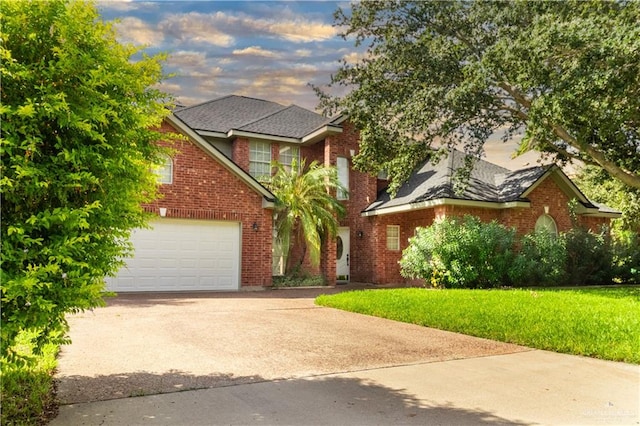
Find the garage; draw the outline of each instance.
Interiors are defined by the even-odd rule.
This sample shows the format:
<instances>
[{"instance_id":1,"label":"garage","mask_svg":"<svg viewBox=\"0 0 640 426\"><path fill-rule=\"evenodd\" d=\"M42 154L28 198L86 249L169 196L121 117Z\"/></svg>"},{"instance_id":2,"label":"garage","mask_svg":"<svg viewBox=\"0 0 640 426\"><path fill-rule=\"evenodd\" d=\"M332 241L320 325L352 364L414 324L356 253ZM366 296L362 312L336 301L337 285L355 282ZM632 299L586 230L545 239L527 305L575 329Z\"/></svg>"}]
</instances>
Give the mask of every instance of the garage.
<instances>
[{"instance_id":1,"label":"garage","mask_svg":"<svg viewBox=\"0 0 640 426\"><path fill-rule=\"evenodd\" d=\"M106 279L108 290L118 292L210 291L233 291L239 289L240 263L240 224L236 222L204 221L181 219L161 219L151 223L153 229L140 229L133 232L131 238L135 250L134 257L127 259L127 265L120 270L117 277Z\"/></svg>"}]
</instances>

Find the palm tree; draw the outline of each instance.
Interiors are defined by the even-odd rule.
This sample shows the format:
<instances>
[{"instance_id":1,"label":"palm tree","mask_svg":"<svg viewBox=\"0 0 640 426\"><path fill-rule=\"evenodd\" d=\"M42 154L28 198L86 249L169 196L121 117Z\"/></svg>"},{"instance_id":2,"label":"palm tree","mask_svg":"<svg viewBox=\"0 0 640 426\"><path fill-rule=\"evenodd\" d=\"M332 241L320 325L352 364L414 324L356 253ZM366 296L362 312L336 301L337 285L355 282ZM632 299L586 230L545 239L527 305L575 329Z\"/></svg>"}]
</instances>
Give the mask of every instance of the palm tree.
<instances>
[{"instance_id":1,"label":"palm tree","mask_svg":"<svg viewBox=\"0 0 640 426\"><path fill-rule=\"evenodd\" d=\"M298 163L294 160L290 168L275 161L273 165L276 171L271 180L267 184L272 192L276 197L274 212L274 224L277 244L282 248L286 273L290 272L293 268L288 261L289 254L292 244L292 239L309 250L309 255L312 265L318 266L320 262L321 244L325 234L335 238L339 225L338 218L344 214L345 208L331 193L336 190L346 190L339 182L336 167L322 166L315 160L305 170L305 160ZM300 266L304 259L304 255L294 267Z\"/></svg>"}]
</instances>

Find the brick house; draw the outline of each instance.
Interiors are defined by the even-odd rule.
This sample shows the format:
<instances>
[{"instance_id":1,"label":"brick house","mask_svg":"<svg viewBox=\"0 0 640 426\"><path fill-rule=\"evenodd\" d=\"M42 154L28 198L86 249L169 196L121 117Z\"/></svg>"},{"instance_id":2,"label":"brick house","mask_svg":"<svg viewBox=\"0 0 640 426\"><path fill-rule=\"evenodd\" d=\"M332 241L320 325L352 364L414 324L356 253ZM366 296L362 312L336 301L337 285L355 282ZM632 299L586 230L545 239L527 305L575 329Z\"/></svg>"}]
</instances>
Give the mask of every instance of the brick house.
<instances>
[{"instance_id":1,"label":"brick house","mask_svg":"<svg viewBox=\"0 0 640 426\"><path fill-rule=\"evenodd\" d=\"M404 282L399 272L398 260L417 226L428 226L438 216L473 214L485 220L495 219L524 233L538 226L557 232L570 228L567 202L574 197L579 201L579 221L594 229L621 214L590 202L560 169L554 166L541 166L514 172L480 160L463 195L453 193L453 171L463 163L463 154L456 151L436 165L425 162L392 198L384 191L387 182L352 169L352 158L359 150L359 134L345 116L329 119L306 109L240 96L228 96L190 107L177 109L164 121L161 131L179 133L186 137L172 145L174 154L159 172L161 199L144 207L158 216L150 229L136 230L132 236L136 254L115 278L107 279L107 288L114 291L169 291L261 289L272 285L272 275L280 272L273 255L272 212L274 197L258 180L270 174L273 159L285 164L301 158L337 167L340 180L349 190L349 194L336 194L348 211L341 223L338 238L322 247L320 271L328 285L349 281L383 284Z\"/></svg>"}]
</instances>

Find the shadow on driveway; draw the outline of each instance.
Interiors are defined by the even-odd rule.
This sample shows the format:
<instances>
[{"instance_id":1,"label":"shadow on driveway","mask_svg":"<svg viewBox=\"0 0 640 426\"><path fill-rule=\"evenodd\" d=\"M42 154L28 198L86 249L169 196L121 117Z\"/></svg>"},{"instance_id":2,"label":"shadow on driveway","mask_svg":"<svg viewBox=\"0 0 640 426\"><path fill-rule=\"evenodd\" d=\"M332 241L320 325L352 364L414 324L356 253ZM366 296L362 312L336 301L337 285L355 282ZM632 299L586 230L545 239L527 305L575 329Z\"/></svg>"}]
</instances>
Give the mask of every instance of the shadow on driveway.
<instances>
[{"instance_id":1,"label":"shadow on driveway","mask_svg":"<svg viewBox=\"0 0 640 426\"><path fill-rule=\"evenodd\" d=\"M476 408L472 409L457 407L452 403L429 403L401 389L393 389L370 381L354 378L326 376L280 381L269 381L259 376L244 378L256 384L217 388L192 392L182 392L119 400L104 401L91 404L80 404L61 407L59 415L50 425L98 424L105 425L136 424L188 424L192 425L215 424L303 424L307 425L392 424L423 425L428 424L453 424L460 425L505 424L516 425L528 423L502 418L491 412ZM195 385L208 381L211 377L174 374L169 373L150 377L137 377L144 382L173 383L191 382ZM115 377L98 377L100 384L113 380L119 384L125 378ZM128 378L134 383L137 376Z\"/></svg>"}]
</instances>

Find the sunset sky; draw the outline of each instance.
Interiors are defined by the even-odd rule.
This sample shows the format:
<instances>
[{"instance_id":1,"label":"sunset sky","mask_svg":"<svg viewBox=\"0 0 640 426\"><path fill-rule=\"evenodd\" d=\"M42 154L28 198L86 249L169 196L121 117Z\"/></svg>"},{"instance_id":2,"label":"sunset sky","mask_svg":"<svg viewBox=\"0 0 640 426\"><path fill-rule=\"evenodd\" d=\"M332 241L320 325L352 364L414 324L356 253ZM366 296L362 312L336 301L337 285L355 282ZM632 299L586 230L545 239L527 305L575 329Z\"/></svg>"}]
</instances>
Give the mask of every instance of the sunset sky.
<instances>
[{"instance_id":1,"label":"sunset sky","mask_svg":"<svg viewBox=\"0 0 640 426\"><path fill-rule=\"evenodd\" d=\"M147 2L106 0L97 4L104 21L120 20L116 27L120 41L146 46L146 53L166 52L170 55L165 64L165 72L175 74L160 86L166 92L173 94L181 104L190 105L231 94L260 98L287 105L294 104L313 110L317 108L318 100L309 84L324 85L338 68L341 60L353 61L362 56L364 47L355 48L352 40L343 40L339 35L341 29L334 26L333 13L338 7L349 9L349 2L319 1L155 1ZM529 154L515 160L509 159L515 145L492 142L486 146L487 159L512 169L535 164L537 155Z\"/></svg>"}]
</instances>

